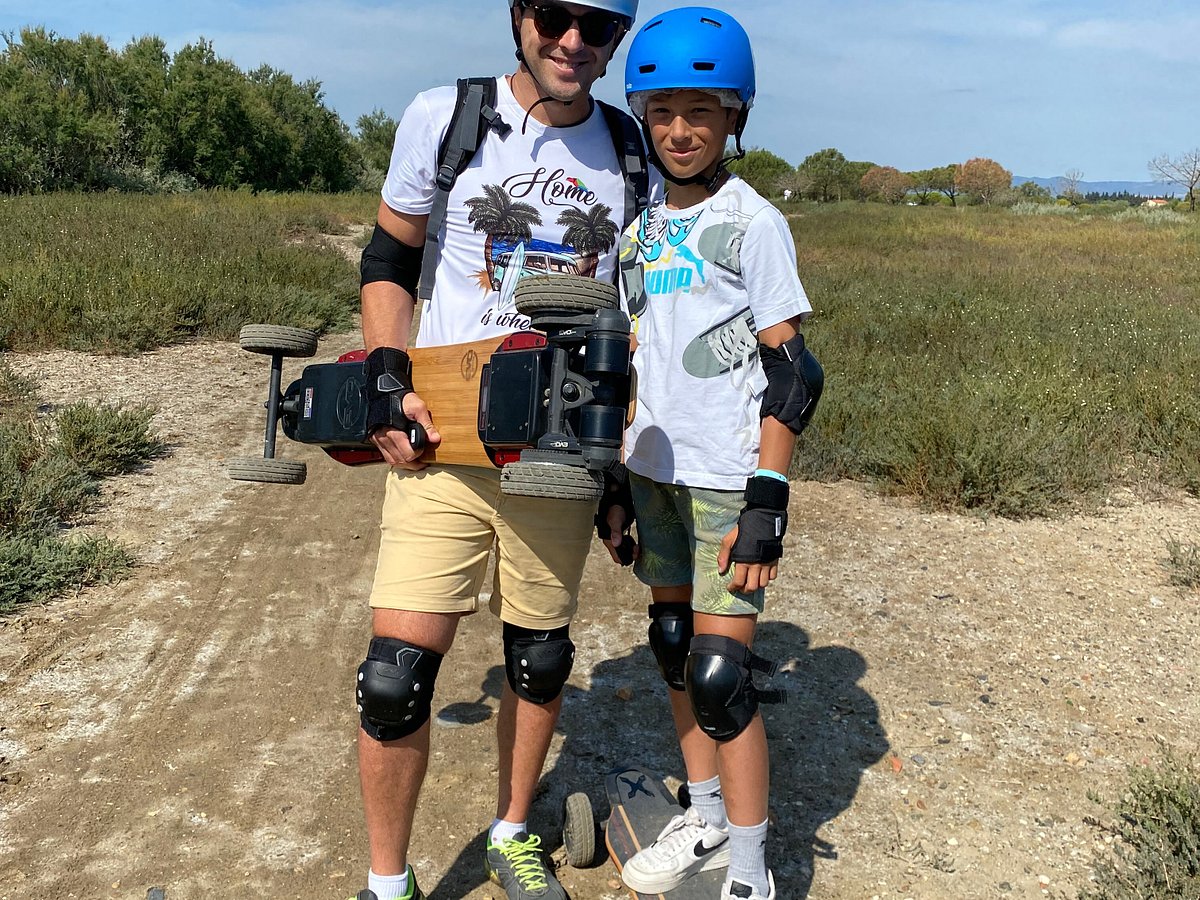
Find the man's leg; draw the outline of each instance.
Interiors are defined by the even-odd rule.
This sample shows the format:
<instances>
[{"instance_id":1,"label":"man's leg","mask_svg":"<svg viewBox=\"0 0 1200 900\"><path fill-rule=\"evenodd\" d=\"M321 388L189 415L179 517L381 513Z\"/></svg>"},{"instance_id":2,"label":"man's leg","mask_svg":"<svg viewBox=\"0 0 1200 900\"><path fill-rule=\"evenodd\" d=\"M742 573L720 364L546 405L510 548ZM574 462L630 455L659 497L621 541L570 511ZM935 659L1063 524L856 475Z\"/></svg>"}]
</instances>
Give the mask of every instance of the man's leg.
<instances>
[{"instance_id":1,"label":"man's leg","mask_svg":"<svg viewBox=\"0 0 1200 900\"><path fill-rule=\"evenodd\" d=\"M499 775L496 822L489 835L486 863L489 877L503 886L509 900L537 897L547 900L566 900L566 896L527 821L561 708L561 693L573 665L574 649L568 633L593 528L591 503L503 495L498 502L500 514L496 523L497 549L491 609L502 620L506 676L497 723Z\"/></svg>"},{"instance_id":2,"label":"man's leg","mask_svg":"<svg viewBox=\"0 0 1200 900\"><path fill-rule=\"evenodd\" d=\"M425 722L415 733L397 740L379 742L359 728L358 739L360 779L370 850L371 870L379 875L398 875L405 872L412 825L420 789L425 775L429 752L429 723ZM375 609L373 630L374 636L395 638L444 655L451 646L461 613L424 613L386 609Z\"/></svg>"},{"instance_id":3,"label":"man's leg","mask_svg":"<svg viewBox=\"0 0 1200 900\"><path fill-rule=\"evenodd\" d=\"M496 817L508 822L526 822L537 784L540 778L562 705L561 695L551 702L539 705L519 698L505 682L496 726L499 754L499 779Z\"/></svg>"}]
</instances>

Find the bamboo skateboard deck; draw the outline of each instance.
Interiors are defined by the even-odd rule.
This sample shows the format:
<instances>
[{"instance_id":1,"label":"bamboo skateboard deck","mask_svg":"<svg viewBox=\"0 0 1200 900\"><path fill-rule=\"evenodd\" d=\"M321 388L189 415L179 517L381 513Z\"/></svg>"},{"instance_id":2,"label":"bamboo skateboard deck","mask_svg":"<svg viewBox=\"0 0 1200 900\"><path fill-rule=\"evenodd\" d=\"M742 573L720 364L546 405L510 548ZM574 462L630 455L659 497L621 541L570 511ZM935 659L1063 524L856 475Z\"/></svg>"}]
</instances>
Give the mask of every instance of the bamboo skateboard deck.
<instances>
[{"instance_id":1,"label":"bamboo skateboard deck","mask_svg":"<svg viewBox=\"0 0 1200 900\"><path fill-rule=\"evenodd\" d=\"M422 461L432 463L494 467L479 437L479 413L480 379L482 368L501 344L500 338L488 338L471 343L412 349L408 351L413 364L414 389L426 403L442 439L438 448L430 447L422 455Z\"/></svg>"}]
</instances>

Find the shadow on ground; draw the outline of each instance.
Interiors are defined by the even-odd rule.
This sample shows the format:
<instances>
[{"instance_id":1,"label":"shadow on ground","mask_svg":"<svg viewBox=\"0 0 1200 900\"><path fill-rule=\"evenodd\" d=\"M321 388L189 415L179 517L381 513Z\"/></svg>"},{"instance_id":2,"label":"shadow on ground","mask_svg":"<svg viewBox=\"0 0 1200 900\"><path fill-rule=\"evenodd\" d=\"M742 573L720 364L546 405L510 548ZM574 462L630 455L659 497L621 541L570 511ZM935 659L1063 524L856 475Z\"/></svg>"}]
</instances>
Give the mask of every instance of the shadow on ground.
<instances>
[{"instance_id":1,"label":"shadow on ground","mask_svg":"<svg viewBox=\"0 0 1200 900\"><path fill-rule=\"evenodd\" d=\"M851 805L864 770L882 758L889 748L874 699L858 684L868 668L862 655L843 647L810 648L805 630L787 623L766 621L760 624L754 648L761 655L780 663L782 670L769 684L787 690L788 703L763 707L771 747L772 787L768 858L781 897L803 898L809 895L815 857L836 858L838 849L818 836L821 827ZM565 796L578 790L588 793L600 824L608 815L603 776L616 766L635 765L667 776L686 777L667 708L666 693L648 646L642 643L623 656L602 661L590 671L590 689L567 686L559 729L565 738L554 764L543 776L530 823L553 846L560 844L560 812ZM485 836L476 835L445 873L429 900L452 900L485 883L481 864ZM466 722L482 721L491 712L486 700L497 697L504 681L501 666L490 668L478 702L452 704L437 713Z\"/></svg>"}]
</instances>

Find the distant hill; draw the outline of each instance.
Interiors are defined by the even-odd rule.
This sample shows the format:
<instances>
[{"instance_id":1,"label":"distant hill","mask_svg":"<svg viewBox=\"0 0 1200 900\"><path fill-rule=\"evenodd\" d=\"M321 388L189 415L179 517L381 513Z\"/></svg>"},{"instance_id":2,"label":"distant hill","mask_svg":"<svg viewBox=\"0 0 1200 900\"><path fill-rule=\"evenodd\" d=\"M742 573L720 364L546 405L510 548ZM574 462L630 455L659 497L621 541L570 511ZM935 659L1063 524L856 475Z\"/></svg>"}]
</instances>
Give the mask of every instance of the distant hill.
<instances>
[{"instance_id":1,"label":"distant hill","mask_svg":"<svg viewBox=\"0 0 1200 900\"><path fill-rule=\"evenodd\" d=\"M1150 181L1144 182L1122 181L1079 181L1078 190L1082 193L1118 194L1123 192L1146 197L1183 197L1186 192L1179 186ZM1015 188L1029 180L1056 193L1063 180L1061 176L1052 178L1015 176L1012 183Z\"/></svg>"}]
</instances>

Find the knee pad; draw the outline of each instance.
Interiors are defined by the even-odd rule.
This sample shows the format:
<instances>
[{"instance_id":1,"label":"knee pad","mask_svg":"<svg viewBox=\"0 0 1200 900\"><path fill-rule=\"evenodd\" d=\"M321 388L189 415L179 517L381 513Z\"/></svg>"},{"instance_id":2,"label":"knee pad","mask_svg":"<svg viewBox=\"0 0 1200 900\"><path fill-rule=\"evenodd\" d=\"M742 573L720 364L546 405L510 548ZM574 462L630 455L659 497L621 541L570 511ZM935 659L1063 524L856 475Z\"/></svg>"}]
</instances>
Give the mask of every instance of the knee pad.
<instances>
[{"instance_id":1,"label":"knee pad","mask_svg":"<svg viewBox=\"0 0 1200 900\"><path fill-rule=\"evenodd\" d=\"M575 647L568 635L569 625L548 631L536 631L504 622L503 635L506 676L510 687L521 698L540 705L551 702L559 696L573 666Z\"/></svg>"},{"instance_id":2,"label":"knee pad","mask_svg":"<svg viewBox=\"0 0 1200 900\"><path fill-rule=\"evenodd\" d=\"M366 660L359 667L357 676L356 699L363 730L377 741L395 740L413 734L430 718L433 689L443 656L435 652L398 639L378 637L371 640Z\"/></svg>"},{"instance_id":3,"label":"knee pad","mask_svg":"<svg viewBox=\"0 0 1200 900\"><path fill-rule=\"evenodd\" d=\"M654 602L649 607L650 624L648 634L650 647L657 661L660 673L671 690L685 691L684 670L694 632L692 611L689 603L664 603Z\"/></svg>"},{"instance_id":4,"label":"knee pad","mask_svg":"<svg viewBox=\"0 0 1200 900\"><path fill-rule=\"evenodd\" d=\"M693 638L685 669L686 688L697 723L708 736L720 742L728 741L738 736L752 721L760 703L782 703L787 699L783 691L759 689L754 683L752 673L758 671L770 676L775 674L775 664L753 654L746 645L727 637L703 633Z\"/></svg>"}]
</instances>

